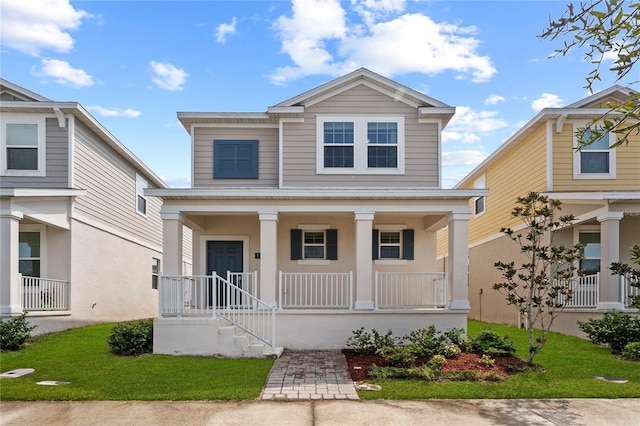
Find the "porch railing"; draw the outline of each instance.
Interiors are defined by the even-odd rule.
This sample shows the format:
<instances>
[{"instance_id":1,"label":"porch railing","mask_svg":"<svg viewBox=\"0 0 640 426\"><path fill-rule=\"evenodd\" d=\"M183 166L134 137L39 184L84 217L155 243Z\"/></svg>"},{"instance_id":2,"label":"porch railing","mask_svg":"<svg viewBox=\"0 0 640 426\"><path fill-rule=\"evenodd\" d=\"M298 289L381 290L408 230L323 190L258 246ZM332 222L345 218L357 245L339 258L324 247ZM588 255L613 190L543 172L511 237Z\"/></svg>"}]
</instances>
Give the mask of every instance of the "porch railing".
<instances>
[{"instance_id":1,"label":"porch railing","mask_svg":"<svg viewBox=\"0 0 640 426\"><path fill-rule=\"evenodd\" d=\"M631 285L631 281L627 279L623 276L621 276L620 279L622 298L624 304L626 308L630 306L630 301L629 297L634 296L640 294L640 287L635 287Z\"/></svg>"},{"instance_id":2,"label":"porch railing","mask_svg":"<svg viewBox=\"0 0 640 426\"><path fill-rule=\"evenodd\" d=\"M24 311L48 311L69 310L69 294L70 286L69 281L37 277L21 276L21 305Z\"/></svg>"},{"instance_id":3,"label":"porch railing","mask_svg":"<svg viewBox=\"0 0 640 426\"><path fill-rule=\"evenodd\" d=\"M337 273L311 273L285 272L279 271L279 308L284 309L350 309L353 305L353 272Z\"/></svg>"},{"instance_id":4,"label":"porch railing","mask_svg":"<svg viewBox=\"0 0 640 426\"><path fill-rule=\"evenodd\" d=\"M597 274L579 277L577 277L568 281L561 281L565 286L567 283L573 292L571 299L567 301L565 296L558 296L558 302L564 304L566 308L595 308L599 301L599 285L600 275L598 272Z\"/></svg>"},{"instance_id":5,"label":"porch railing","mask_svg":"<svg viewBox=\"0 0 640 426\"><path fill-rule=\"evenodd\" d=\"M430 272L375 272L375 306L377 309L392 308L444 308L448 303L448 281L446 273Z\"/></svg>"},{"instance_id":6,"label":"porch railing","mask_svg":"<svg viewBox=\"0 0 640 426\"><path fill-rule=\"evenodd\" d=\"M241 288L249 293L255 297L258 297L258 290L257 271L249 272L235 272L227 271L226 279L233 284Z\"/></svg>"},{"instance_id":7,"label":"porch railing","mask_svg":"<svg viewBox=\"0 0 640 426\"><path fill-rule=\"evenodd\" d=\"M237 326L270 346L275 347L275 307L264 303L253 295L224 278L218 276L214 273L210 276L160 276L158 289L159 293L159 317L209 316L222 318Z\"/></svg>"}]
</instances>

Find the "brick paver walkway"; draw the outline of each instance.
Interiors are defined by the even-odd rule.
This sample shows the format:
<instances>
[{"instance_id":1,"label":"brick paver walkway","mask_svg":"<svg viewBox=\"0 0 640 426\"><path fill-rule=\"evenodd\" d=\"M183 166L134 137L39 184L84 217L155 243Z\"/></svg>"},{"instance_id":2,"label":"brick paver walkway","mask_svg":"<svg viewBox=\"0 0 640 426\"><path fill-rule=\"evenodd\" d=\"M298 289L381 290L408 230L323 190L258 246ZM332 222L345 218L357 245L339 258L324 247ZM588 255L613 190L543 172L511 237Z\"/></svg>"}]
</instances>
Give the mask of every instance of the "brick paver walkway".
<instances>
[{"instance_id":1,"label":"brick paver walkway","mask_svg":"<svg viewBox=\"0 0 640 426\"><path fill-rule=\"evenodd\" d=\"M359 397L349 373L346 359L340 350L327 350L295 351L285 350L283 354L277 359L271 371L261 397L264 400L335 400L342 399L357 400Z\"/></svg>"}]
</instances>

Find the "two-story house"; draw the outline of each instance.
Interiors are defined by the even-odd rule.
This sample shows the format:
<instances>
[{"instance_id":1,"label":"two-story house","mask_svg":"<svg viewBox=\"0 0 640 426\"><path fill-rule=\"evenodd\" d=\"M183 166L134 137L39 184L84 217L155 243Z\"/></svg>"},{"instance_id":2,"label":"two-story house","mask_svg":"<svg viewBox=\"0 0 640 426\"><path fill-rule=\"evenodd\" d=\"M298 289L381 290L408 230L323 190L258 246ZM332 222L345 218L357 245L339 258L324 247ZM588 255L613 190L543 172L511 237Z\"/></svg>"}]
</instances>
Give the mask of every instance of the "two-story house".
<instances>
[{"instance_id":1,"label":"two-story house","mask_svg":"<svg viewBox=\"0 0 640 426\"><path fill-rule=\"evenodd\" d=\"M632 135L629 143L613 149L608 148L616 141L614 133L607 135L590 146L577 150L576 132L594 118L612 115L608 102L620 103L629 100L627 88L615 86L565 107L544 109L539 113L458 184L456 188L488 188L489 196L475 198L472 203L472 217L469 224L470 288L471 318L509 324L518 324L522 322L515 308L506 305L505 297L491 288L493 284L502 280L494 265L497 260L523 262L518 256L519 246L499 232L502 227L522 229L522 223L510 216L517 197L536 191L563 202L561 214L574 214L577 219L572 227L555 232L554 243L566 245L583 244L585 259L578 265L585 275L572 282L574 294L564 311L554 322L553 330L580 335L576 321L598 316L611 309L623 310L633 289L607 269L612 262L629 262L629 253L632 246L640 243L640 136ZM441 246L440 255L447 249Z\"/></svg>"},{"instance_id":2,"label":"two-story house","mask_svg":"<svg viewBox=\"0 0 640 426\"><path fill-rule=\"evenodd\" d=\"M433 323L438 329L465 328L469 306L467 287L467 233L471 198L487 195L485 189L441 189L441 132L455 113L455 108L366 69L360 69L268 108L266 112L244 113L222 112L178 112L178 118L192 138L192 188L151 190L144 193L164 199L161 214L164 225L164 273L160 285L160 313L154 328L154 352L159 353L220 354L238 356L262 354L245 347L234 349L228 334L237 335L233 328L241 328L270 347L310 348L342 348L352 331L362 327L402 335ZM451 261L440 271L436 264L436 231L446 225L450 231L449 249ZM181 266L183 224L193 231L193 276L187 276Z\"/></svg>"},{"instance_id":3,"label":"two-story house","mask_svg":"<svg viewBox=\"0 0 640 426\"><path fill-rule=\"evenodd\" d=\"M82 106L76 102L55 102L3 79L0 83L0 315L4 318L15 316L27 310L30 323L37 325L33 333L43 333L91 323L153 317L157 313L158 297L156 285L162 259L162 223L160 215L161 200L144 195L145 188L167 188L162 180L137 158ZM183 260L188 270L190 261L188 250Z\"/></svg>"}]
</instances>

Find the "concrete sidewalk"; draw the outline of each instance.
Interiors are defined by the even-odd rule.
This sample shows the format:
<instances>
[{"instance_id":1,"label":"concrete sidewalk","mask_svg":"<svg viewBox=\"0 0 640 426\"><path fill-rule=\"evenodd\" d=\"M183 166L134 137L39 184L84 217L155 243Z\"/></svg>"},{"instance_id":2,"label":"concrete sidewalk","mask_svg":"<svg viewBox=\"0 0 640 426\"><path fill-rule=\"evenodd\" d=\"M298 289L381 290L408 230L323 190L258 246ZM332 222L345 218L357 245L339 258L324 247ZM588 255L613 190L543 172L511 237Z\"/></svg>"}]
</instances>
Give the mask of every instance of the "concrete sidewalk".
<instances>
[{"instance_id":1,"label":"concrete sidewalk","mask_svg":"<svg viewBox=\"0 0 640 426\"><path fill-rule=\"evenodd\" d=\"M582 425L633 426L640 425L640 399L559 399L555 400L486 400L370 401L305 401L285 402L267 401L201 402L137 402L111 401L89 402L0 402L0 425L42 426L107 425L111 426L126 425L168 425L284 425L440 425Z\"/></svg>"}]
</instances>

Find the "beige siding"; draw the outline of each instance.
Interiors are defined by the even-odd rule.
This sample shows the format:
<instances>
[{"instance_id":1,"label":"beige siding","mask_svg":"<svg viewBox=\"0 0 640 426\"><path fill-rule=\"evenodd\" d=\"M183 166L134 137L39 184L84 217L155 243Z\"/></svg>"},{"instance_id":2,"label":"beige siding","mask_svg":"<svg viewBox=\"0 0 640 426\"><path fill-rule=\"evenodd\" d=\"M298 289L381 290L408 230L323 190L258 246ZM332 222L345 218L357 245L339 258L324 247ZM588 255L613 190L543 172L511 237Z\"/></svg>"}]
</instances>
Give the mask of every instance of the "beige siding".
<instances>
[{"instance_id":1,"label":"beige siding","mask_svg":"<svg viewBox=\"0 0 640 426\"><path fill-rule=\"evenodd\" d=\"M543 124L533 132L523 141L507 153L498 161L489 166L485 173L485 184L489 190L489 194L486 200L484 213L474 217L470 220L469 239L471 245L482 240L500 234L501 227L514 227L520 225L517 219L513 219L510 214L516 202L517 197L521 197L532 191L542 192L546 190L546 129ZM473 181L478 178L480 174L469 181L468 189L473 187Z\"/></svg>"},{"instance_id":2,"label":"beige siding","mask_svg":"<svg viewBox=\"0 0 640 426\"><path fill-rule=\"evenodd\" d=\"M278 128L235 128L213 127L201 127L195 129L194 145L194 178L193 187L255 187L278 187ZM258 140L259 179L213 179L213 143L214 139L241 139Z\"/></svg>"},{"instance_id":3,"label":"beige siding","mask_svg":"<svg viewBox=\"0 0 640 426\"><path fill-rule=\"evenodd\" d=\"M68 188L68 127L59 128L57 118L46 118L46 176L39 177L19 176L2 176L2 187L9 188L21 187L22 188Z\"/></svg>"},{"instance_id":4,"label":"beige siding","mask_svg":"<svg viewBox=\"0 0 640 426\"><path fill-rule=\"evenodd\" d=\"M640 137L636 135L632 136L628 145L622 145L616 149L616 179L573 179L573 172L574 151L573 147L573 124L565 124L561 133L554 133L553 138L553 191L619 191L640 190Z\"/></svg>"},{"instance_id":5,"label":"beige siding","mask_svg":"<svg viewBox=\"0 0 640 426\"><path fill-rule=\"evenodd\" d=\"M161 200L157 198L147 197L147 216L142 215L136 212L136 169L114 150L106 145L81 123L76 123L75 158L75 184L76 188L87 190L87 196L78 197L75 205L76 211L86 216L149 242L162 245L162 224L159 214Z\"/></svg>"},{"instance_id":6,"label":"beige siding","mask_svg":"<svg viewBox=\"0 0 640 426\"><path fill-rule=\"evenodd\" d=\"M439 187L438 142L438 125L434 123L418 123L417 109L389 97L365 86L358 86L305 109L304 123L285 123L284 130L283 178L284 186L299 187L322 186L360 186L379 187L383 186L422 187ZM337 175L316 174L316 116L324 114L363 115L401 115L405 117L405 175L381 175L369 174Z\"/></svg>"}]
</instances>

